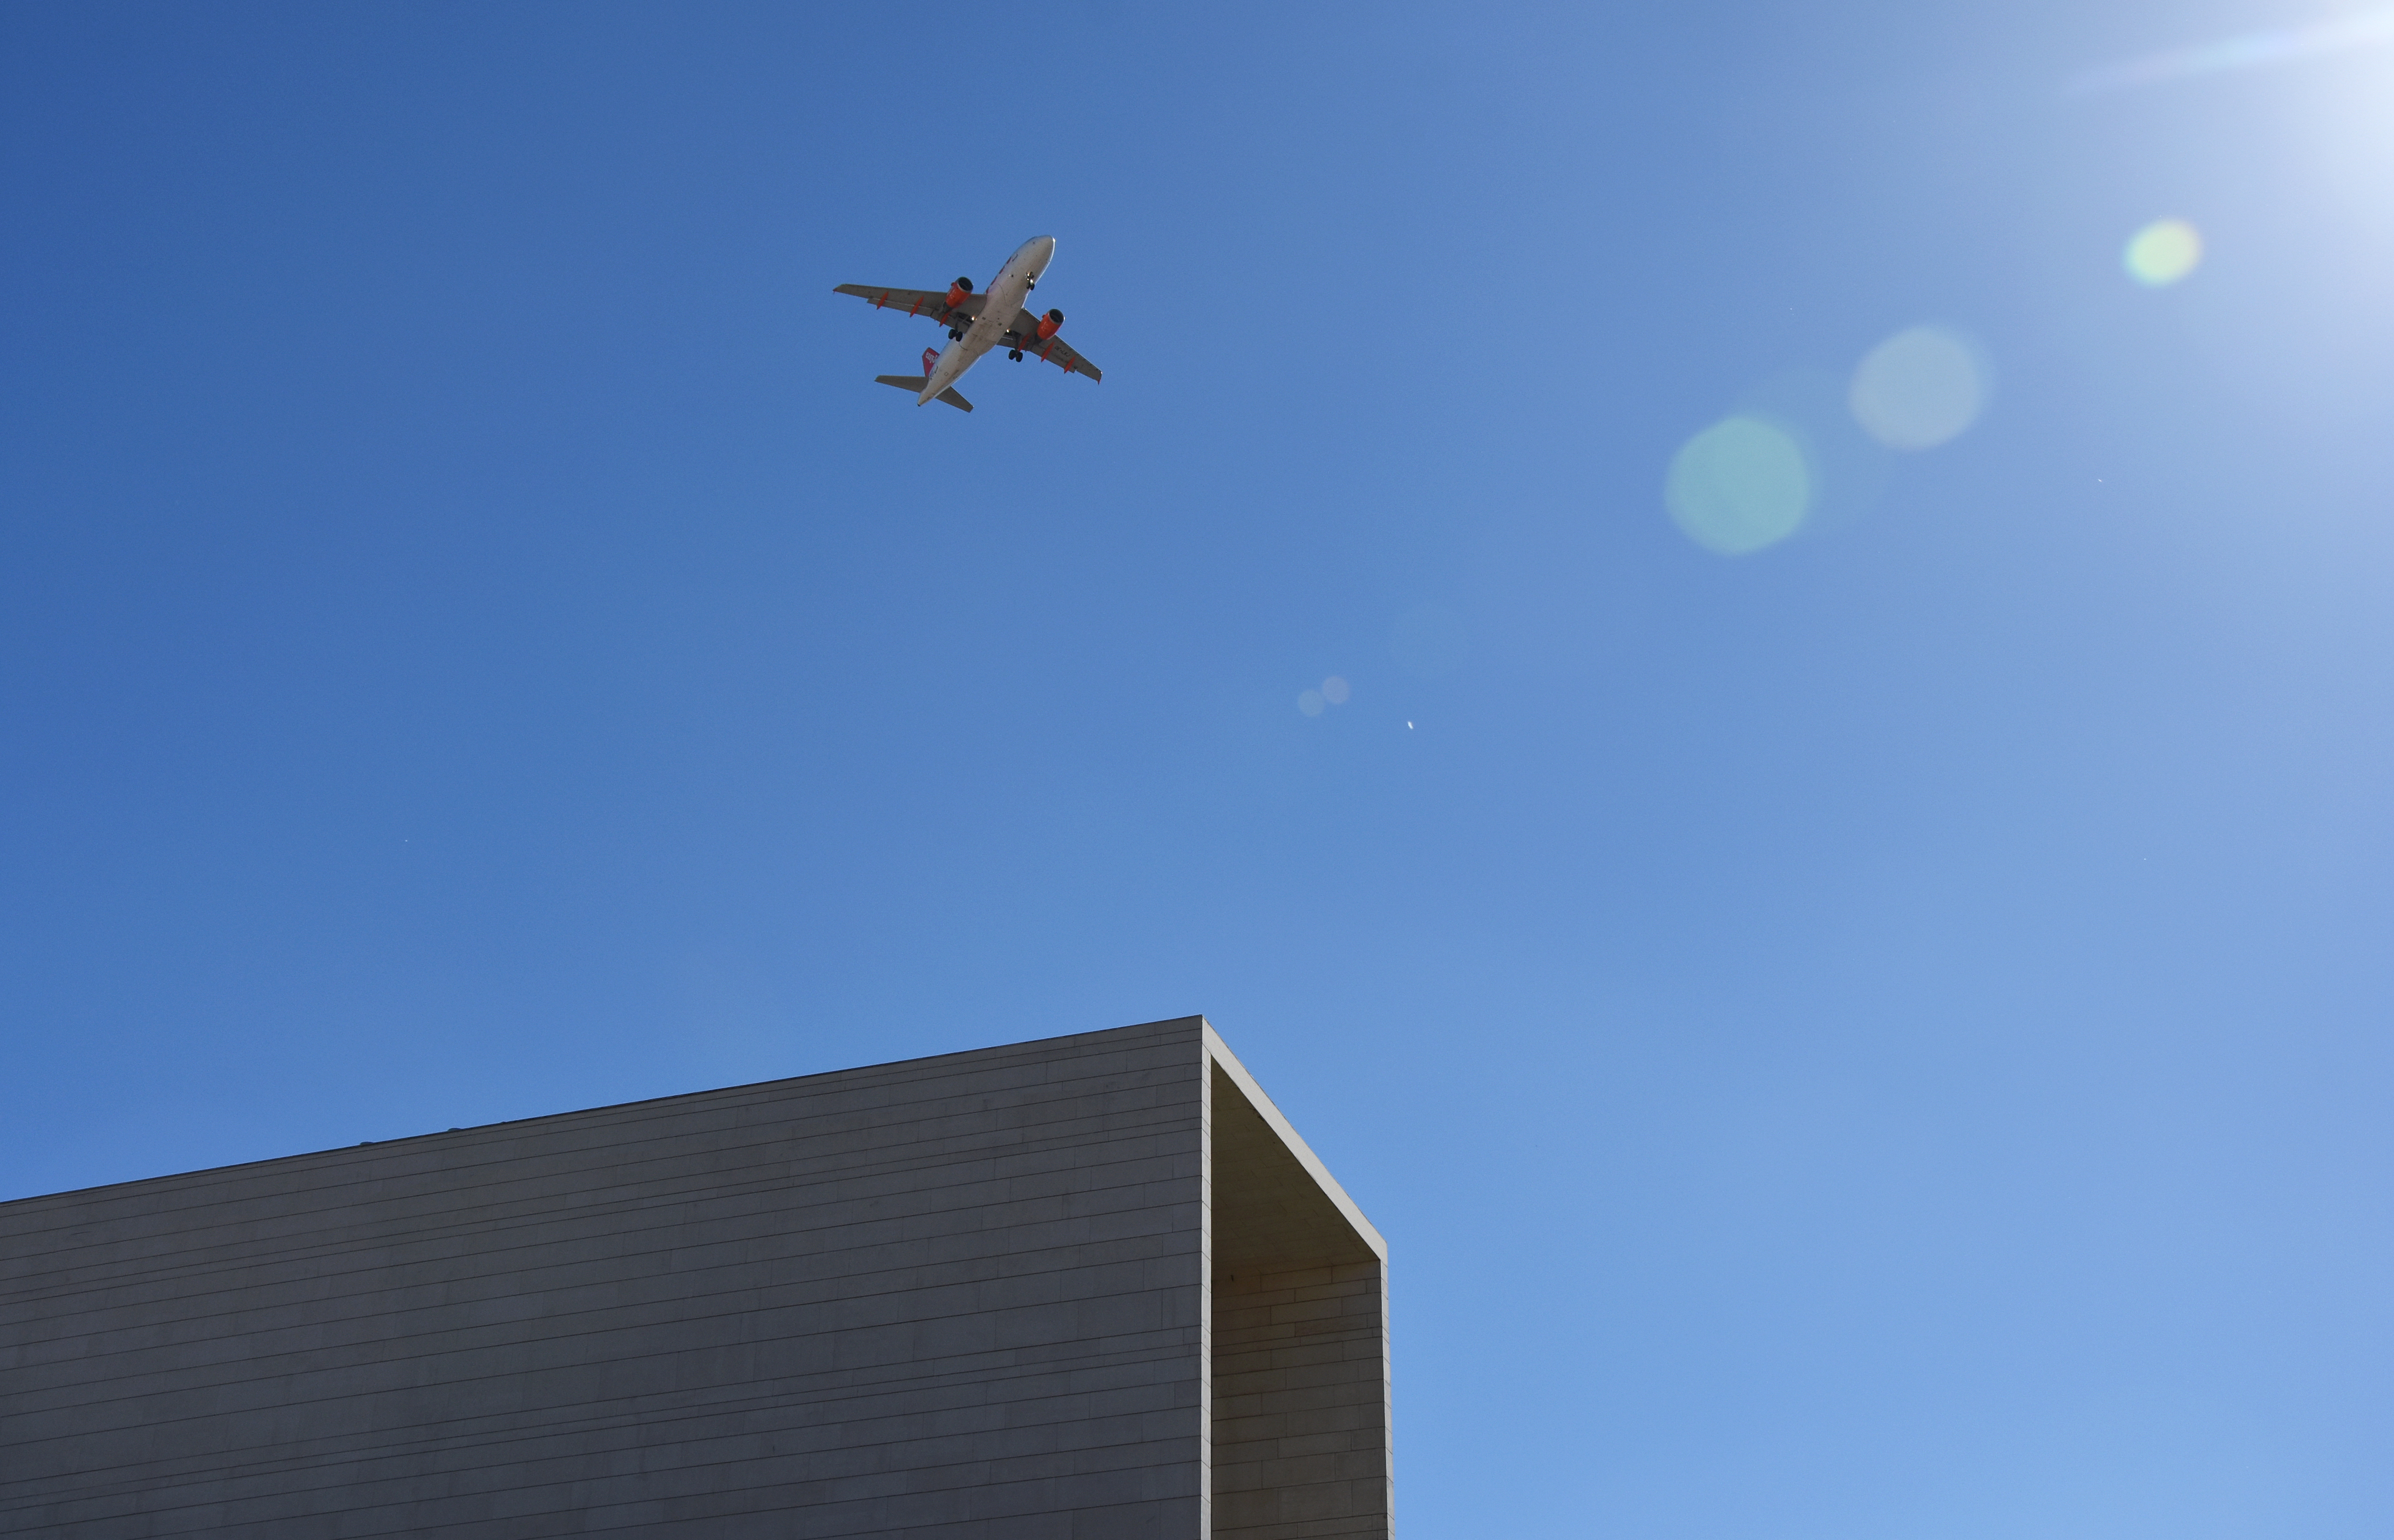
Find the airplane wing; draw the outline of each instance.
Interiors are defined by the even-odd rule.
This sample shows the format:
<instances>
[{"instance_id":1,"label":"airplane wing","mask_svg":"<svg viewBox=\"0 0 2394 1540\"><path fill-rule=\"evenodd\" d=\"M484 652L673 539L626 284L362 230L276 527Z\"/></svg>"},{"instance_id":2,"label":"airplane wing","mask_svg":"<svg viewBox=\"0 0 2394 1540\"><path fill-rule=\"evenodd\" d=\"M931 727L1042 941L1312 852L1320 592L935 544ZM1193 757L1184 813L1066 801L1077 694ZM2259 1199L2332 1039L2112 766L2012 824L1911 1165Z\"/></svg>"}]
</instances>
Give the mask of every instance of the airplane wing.
<instances>
[{"instance_id":1,"label":"airplane wing","mask_svg":"<svg viewBox=\"0 0 2394 1540\"><path fill-rule=\"evenodd\" d=\"M966 324L981 313L986 296L970 294L953 309L946 304L946 290L931 291L841 283L834 291L871 301L876 309L896 308L911 315L924 315L950 327ZM1101 371L1057 336L1041 341L1037 336L1037 319L1027 310L1019 310L1006 339L1006 347L1018 347L1071 373L1085 375L1094 380L1102 380Z\"/></svg>"},{"instance_id":2,"label":"airplane wing","mask_svg":"<svg viewBox=\"0 0 2394 1540\"><path fill-rule=\"evenodd\" d=\"M835 293L854 296L872 302L875 309L898 308L906 313L924 315L951 326L964 323L980 313L986 296L978 293L967 296L961 304L951 309L946 302L946 290L930 291L852 284L835 285Z\"/></svg>"},{"instance_id":3,"label":"airplane wing","mask_svg":"<svg viewBox=\"0 0 2394 1540\"><path fill-rule=\"evenodd\" d=\"M1025 351L1062 367L1069 374L1076 373L1085 375L1094 381L1101 380L1101 371L1084 358L1059 337L1042 342L1035 340L1035 333L1033 339L1024 344Z\"/></svg>"},{"instance_id":4,"label":"airplane wing","mask_svg":"<svg viewBox=\"0 0 2394 1540\"><path fill-rule=\"evenodd\" d=\"M1083 374L1094 380L1102 380L1101 371L1080 355L1059 336L1042 340L1037 336L1037 319L1027 310L1019 310L1014 324L1006 340L1006 346L1015 347L1063 368L1069 374Z\"/></svg>"}]
</instances>

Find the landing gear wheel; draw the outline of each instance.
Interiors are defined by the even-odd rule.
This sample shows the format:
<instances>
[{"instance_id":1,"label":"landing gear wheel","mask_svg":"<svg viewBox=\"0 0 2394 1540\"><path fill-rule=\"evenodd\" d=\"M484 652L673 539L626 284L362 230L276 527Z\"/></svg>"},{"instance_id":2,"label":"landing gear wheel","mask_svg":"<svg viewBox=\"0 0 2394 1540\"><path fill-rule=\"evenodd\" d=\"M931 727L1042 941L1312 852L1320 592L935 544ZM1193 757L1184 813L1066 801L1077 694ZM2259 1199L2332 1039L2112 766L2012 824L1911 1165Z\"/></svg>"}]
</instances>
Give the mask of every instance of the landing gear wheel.
<instances>
[{"instance_id":1,"label":"landing gear wheel","mask_svg":"<svg viewBox=\"0 0 2394 1540\"><path fill-rule=\"evenodd\" d=\"M1009 359L1014 362L1021 362L1024 355L1020 349L1014 349L1009 352Z\"/></svg>"}]
</instances>

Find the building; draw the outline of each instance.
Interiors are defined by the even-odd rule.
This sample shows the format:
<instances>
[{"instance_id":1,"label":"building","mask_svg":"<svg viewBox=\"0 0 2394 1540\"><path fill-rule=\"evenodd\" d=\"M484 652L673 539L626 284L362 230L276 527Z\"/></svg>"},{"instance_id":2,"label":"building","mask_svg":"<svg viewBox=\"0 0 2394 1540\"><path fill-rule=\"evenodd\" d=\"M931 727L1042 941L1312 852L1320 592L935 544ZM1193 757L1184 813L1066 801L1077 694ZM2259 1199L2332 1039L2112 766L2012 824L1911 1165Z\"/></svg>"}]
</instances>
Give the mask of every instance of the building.
<instances>
[{"instance_id":1,"label":"building","mask_svg":"<svg viewBox=\"0 0 2394 1540\"><path fill-rule=\"evenodd\" d=\"M1390 1501L1385 1243L1201 1017L400 1139L0 1204L0 1533L91 1538L176 1535L531 1537L601 1531L648 1536L993 1540L1287 1540L1388 1535Z\"/></svg>"}]
</instances>

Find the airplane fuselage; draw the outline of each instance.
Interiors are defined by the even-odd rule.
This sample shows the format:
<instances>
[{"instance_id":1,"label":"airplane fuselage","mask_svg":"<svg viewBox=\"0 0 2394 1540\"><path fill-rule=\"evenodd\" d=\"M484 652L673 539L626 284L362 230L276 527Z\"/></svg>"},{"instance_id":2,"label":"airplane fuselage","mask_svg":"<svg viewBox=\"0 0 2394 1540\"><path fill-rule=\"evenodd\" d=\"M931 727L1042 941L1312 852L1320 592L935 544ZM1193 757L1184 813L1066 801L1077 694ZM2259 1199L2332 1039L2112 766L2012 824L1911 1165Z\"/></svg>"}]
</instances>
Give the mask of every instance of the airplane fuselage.
<instances>
[{"instance_id":1,"label":"airplane fuselage","mask_svg":"<svg viewBox=\"0 0 2394 1540\"><path fill-rule=\"evenodd\" d=\"M1023 244L1006 260L986 289L982 308L960 338L953 339L940 355L918 398L918 405L929 402L956 383L983 356L1006 337L1035 283L1052 259L1056 244L1054 237L1038 236Z\"/></svg>"}]
</instances>

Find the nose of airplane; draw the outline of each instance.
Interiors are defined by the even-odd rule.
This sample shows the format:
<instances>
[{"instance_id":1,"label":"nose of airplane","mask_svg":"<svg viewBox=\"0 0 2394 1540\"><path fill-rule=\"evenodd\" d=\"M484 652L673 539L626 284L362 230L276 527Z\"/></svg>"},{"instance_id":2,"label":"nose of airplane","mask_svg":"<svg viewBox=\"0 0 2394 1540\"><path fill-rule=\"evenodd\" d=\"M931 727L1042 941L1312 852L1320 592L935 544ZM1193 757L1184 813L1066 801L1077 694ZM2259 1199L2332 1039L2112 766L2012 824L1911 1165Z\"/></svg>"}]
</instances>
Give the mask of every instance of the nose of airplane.
<instances>
[{"instance_id":1,"label":"nose of airplane","mask_svg":"<svg viewBox=\"0 0 2394 1540\"><path fill-rule=\"evenodd\" d=\"M1052 259L1057 241L1051 236L1038 236L1025 243L1022 253L1030 259L1037 270L1043 271Z\"/></svg>"}]
</instances>

